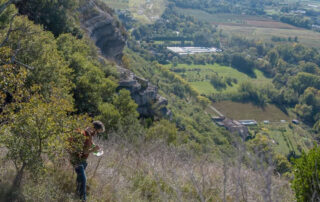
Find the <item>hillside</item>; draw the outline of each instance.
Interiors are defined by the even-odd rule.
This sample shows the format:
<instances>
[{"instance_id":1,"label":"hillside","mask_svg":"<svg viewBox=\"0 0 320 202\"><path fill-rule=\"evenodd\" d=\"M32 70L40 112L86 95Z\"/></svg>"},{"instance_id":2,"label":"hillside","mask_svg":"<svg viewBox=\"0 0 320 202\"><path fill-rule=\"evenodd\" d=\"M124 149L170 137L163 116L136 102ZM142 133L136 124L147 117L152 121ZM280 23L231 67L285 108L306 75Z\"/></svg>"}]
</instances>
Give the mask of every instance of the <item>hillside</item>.
<instances>
[{"instance_id":1,"label":"hillside","mask_svg":"<svg viewBox=\"0 0 320 202\"><path fill-rule=\"evenodd\" d=\"M297 9L289 2L277 10L278 2L263 0L259 6L250 0L235 2L231 1L131 0L68 0L64 1L32 0L0 1L0 201L80 201L75 189L81 178L87 183L87 201L306 201L311 197L320 198L320 192L316 185L309 186L317 169L319 131L320 87L320 55L316 43L306 42L302 35L308 32L317 39L318 35L307 23L316 23L318 17L306 17L305 25L297 18L290 18L290 11ZM220 29L220 26L243 27L297 31L301 36L263 35L253 37ZM217 51L210 53L180 54L169 50L169 46L215 47ZM91 155L74 166L70 161L96 151L105 152L102 156ZM245 119L254 119L258 123L246 126L238 121ZM106 129L96 127L92 120L100 120ZM273 19L268 18L269 12L275 12Z\"/></svg>"}]
</instances>

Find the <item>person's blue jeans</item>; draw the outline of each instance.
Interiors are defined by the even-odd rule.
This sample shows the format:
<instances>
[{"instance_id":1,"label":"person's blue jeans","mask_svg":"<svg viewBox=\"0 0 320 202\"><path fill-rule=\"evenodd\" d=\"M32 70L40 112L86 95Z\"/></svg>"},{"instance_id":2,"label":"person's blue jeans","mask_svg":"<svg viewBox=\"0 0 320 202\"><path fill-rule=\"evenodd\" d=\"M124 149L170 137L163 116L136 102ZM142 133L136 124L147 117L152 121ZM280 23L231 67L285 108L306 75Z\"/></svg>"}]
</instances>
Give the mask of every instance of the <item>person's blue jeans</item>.
<instances>
[{"instance_id":1,"label":"person's blue jeans","mask_svg":"<svg viewBox=\"0 0 320 202\"><path fill-rule=\"evenodd\" d=\"M84 200L85 202L86 198L86 177L85 170L87 166L87 162L83 162L75 166L75 170L77 174L77 190L76 190L79 195L80 195L80 199Z\"/></svg>"}]
</instances>

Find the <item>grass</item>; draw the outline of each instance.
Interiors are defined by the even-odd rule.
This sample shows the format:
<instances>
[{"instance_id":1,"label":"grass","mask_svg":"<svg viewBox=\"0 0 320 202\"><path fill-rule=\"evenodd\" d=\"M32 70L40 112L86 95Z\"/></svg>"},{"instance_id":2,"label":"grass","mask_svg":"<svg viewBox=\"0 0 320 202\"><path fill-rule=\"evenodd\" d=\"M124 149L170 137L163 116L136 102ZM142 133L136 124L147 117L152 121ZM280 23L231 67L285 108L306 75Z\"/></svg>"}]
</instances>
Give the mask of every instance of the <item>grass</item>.
<instances>
[{"instance_id":1,"label":"grass","mask_svg":"<svg viewBox=\"0 0 320 202\"><path fill-rule=\"evenodd\" d=\"M199 20L208 22L217 25L219 29L223 30L226 34L242 36L251 39L261 40L271 42L272 36L288 38L297 36L300 42L305 45L309 47L320 48L320 33L309 30L304 29L295 27L281 22L274 21L268 17L256 16L243 15L227 14L210 14L204 11L196 9L187 9L177 8L178 12L183 13L181 14L192 16ZM275 14L279 12L276 8L271 7L266 10L268 14ZM320 10L320 2L306 1L302 3L306 7L308 7L308 4L312 4L319 5Z\"/></svg>"},{"instance_id":2,"label":"grass","mask_svg":"<svg viewBox=\"0 0 320 202\"><path fill-rule=\"evenodd\" d=\"M320 33L315 32L310 30L300 29L281 29L273 28L251 27L239 26L223 25L219 25L218 27L225 32L229 34L241 36L246 37L250 39L254 39L266 41L270 42L273 35L274 36L287 38L289 37L293 37L297 36L300 43L301 43L309 47L320 48Z\"/></svg>"},{"instance_id":3,"label":"grass","mask_svg":"<svg viewBox=\"0 0 320 202\"><path fill-rule=\"evenodd\" d=\"M104 0L107 4L109 6L112 8L117 9L125 9L131 11L133 17L141 23L143 24L147 24L152 23L156 20L160 18L166 7L166 0Z\"/></svg>"},{"instance_id":4,"label":"grass","mask_svg":"<svg viewBox=\"0 0 320 202\"><path fill-rule=\"evenodd\" d=\"M117 9L128 9L129 7L129 0L119 0L115 1L111 0L104 0L109 7Z\"/></svg>"},{"instance_id":5,"label":"grass","mask_svg":"<svg viewBox=\"0 0 320 202\"><path fill-rule=\"evenodd\" d=\"M222 102L217 102L212 104L215 108L222 112L225 116L233 119L240 120L253 119L257 121L261 121L266 120L279 122L280 120L284 120L288 121L292 120L293 117L291 117L283 112L278 108L274 105L268 104L263 108L257 106L251 103L242 103L230 101L220 101Z\"/></svg>"},{"instance_id":6,"label":"grass","mask_svg":"<svg viewBox=\"0 0 320 202\"><path fill-rule=\"evenodd\" d=\"M243 15L237 14L221 13L215 14L211 14L201 10L195 9L187 9L177 8L178 12L182 14L192 16L198 19L199 20L208 22L214 24L219 25L223 24L237 26L244 26L263 27L274 28L293 29L297 29L296 27L280 22L275 21L267 17L261 16Z\"/></svg>"},{"instance_id":7,"label":"grass","mask_svg":"<svg viewBox=\"0 0 320 202\"><path fill-rule=\"evenodd\" d=\"M218 64L210 65L194 65L178 64L178 66L173 68L185 69L187 71L183 73L182 72L178 73L180 75L191 84L194 88L198 90L200 94L209 95L213 93L231 93L237 91L238 85L244 81L251 81L257 85L271 84L272 80L265 77L261 71L255 69L256 78L252 78L245 74L231 67L227 66L223 66ZM206 79L206 75L209 75L216 74L223 77L229 77L237 79L238 83L231 86L229 86L225 89L216 89L210 84L210 80ZM172 65L166 65L169 67ZM200 70L199 72L195 69Z\"/></svg>"},{"instance_id":8,"label":"grass","mask_svg":"<svg viewBox=\"0 0 320 202\"><path fill-rule=\"evenodd\" d=\"M291 152L295 152L295 154L300 155L301 155L301 151L308 151L312 146L312 139L307 131L301 128L301 126L292 124L284 123L286 124L273 123L275 124L266 125L262 125L261 130L263 134L268 136L272 141L273 142L272 146L276 152L280 153L286 156L287 155Z\"/></svg>"}]
</instances>

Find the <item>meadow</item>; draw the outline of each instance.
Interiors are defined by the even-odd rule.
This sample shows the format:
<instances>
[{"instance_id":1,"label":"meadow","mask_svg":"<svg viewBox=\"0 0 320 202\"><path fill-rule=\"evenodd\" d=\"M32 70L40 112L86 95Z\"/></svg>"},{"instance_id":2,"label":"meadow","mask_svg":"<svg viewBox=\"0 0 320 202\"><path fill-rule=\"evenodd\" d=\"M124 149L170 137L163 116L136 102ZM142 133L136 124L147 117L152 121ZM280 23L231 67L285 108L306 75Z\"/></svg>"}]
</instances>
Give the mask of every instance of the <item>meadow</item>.
<instances>
[{"instance_id":1,"label":"meadow","mask_svg":"<svg viewBox=\"0 0 320 202\"><path fill-rule=\"evenodd\" d=\"M261 71L256 69L254 71L256 75L256 78L253 78L244 73L240 72L232 67L220 65L216 63L212 65L211 64L203 65L196 65L178 64L175 68L171 65L166 65L169 67L187 81L201 94L209 95L215 93L229 93L236 92L239 84L245 81L250 81L259 86L261 85L272 84L272 79L265 77ZM229 77L237 80L237 83L233 83L232 86L228 86L224 89L216 89L211 85L209 77L211 75L217 75L224 78Z\"/></svg>"},{"instance_id":2,"label":"meadow","mask_svg":"<svg viewBox=\"0 0 320 202\"><path fill-rule=\"evenodd\" d=\"M133 18L134 18L143 24L149 24L160 18L166 7L166 0L115 0L117 1L111 0L105 0L103 1L107 3L107 5L114 9L124 9L129 10L132 14Z\"/></svg>"}]
</instances>

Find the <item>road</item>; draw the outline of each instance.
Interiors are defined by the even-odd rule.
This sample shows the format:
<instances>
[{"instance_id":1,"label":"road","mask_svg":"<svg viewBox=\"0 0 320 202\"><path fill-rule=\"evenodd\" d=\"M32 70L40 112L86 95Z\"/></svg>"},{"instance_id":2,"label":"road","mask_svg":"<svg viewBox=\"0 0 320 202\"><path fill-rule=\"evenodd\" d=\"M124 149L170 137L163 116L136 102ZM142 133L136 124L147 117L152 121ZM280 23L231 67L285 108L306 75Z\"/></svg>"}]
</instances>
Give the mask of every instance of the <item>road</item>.
<instances>
[{"instance_id":1,"label":"road","mask_svg":"<svg viewBox=\"0 0 320 202\"><path fill-rule=\"evenodd\" d=\"M209 108L210 106L210 110L211 109L221 117L224 117L224 115L214 107L210 105Z\"/></svg>"}]
</instances>

